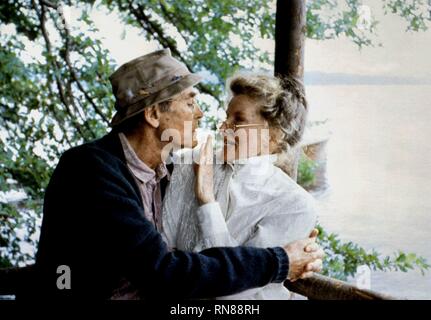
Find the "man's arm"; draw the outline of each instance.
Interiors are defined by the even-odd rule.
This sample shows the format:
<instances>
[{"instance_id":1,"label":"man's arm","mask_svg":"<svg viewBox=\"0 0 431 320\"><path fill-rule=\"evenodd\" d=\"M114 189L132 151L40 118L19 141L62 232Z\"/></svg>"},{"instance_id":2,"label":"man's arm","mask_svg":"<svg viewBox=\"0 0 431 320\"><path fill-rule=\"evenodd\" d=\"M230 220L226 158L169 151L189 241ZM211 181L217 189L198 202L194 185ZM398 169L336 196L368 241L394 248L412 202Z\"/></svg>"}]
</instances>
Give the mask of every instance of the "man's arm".
<instances>
[{"instance_id":1,"label":"man's arm","mask_svg":"<svg viewBox=\"0 0 431 320\"><path fill-rule=\"evenodd\" d=\"M160 235L149 221L144 218L143 209L131 184L119 170L121 163L111 163L102 150L93 153L77 155L70 162L76 168L88 168L77 172L69 177L76 180L72 185L81 183L82 189L78 193L85 196L85 215L91 215L92 224L100 223L99 242L109 247L111 256L108 260L118 261L119 266L125 273L131 282L141 290L144 295L155 296L171 296L187 298L196 298L211 297L231 294L255 287L263 286L271 282L280 282L286 279L288 272L288 256L282 247L263 249L248 247L224 248L214 248L205 250L199 253L178 252L169 252Z\"/></svg>"}]
</instances>

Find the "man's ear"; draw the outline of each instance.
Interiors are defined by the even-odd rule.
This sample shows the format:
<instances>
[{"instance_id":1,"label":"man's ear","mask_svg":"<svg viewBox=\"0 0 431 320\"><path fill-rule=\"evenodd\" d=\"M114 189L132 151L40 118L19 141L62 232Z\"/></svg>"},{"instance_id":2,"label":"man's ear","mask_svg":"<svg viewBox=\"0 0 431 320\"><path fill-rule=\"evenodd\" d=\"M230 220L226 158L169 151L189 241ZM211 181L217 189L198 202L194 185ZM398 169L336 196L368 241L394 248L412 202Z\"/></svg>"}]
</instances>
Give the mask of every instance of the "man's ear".
<instances>
[{"instance_id":1,"label":"man's ear","mask_svg":"<svg viewBox=\"0 0 431 320\"><path fill-rule=\"evenodd\" d=\"M160 124L160 113L159 109L157 105L149 107L148 107L144 109L144 116L147 123L151 126L155 128L158 128Z\"/></svg>"}]
</instances>

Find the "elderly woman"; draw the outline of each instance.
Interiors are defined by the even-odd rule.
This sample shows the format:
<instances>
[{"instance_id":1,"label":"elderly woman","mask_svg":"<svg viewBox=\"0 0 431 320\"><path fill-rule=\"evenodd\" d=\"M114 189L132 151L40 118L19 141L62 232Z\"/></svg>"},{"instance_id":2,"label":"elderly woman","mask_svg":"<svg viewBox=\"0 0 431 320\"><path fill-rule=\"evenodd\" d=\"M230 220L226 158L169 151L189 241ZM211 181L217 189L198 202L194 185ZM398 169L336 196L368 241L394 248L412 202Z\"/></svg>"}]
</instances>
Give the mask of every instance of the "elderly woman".
<instances>
[{"instance_id":1,"label":"elderly woman","mask_svg":"<svg viewBox=\"0 0 431 320\"><path fill-rule=\"evenodd\" d=\"M297 144L303 134L307 111L307 107L302 84L291 78L282 80L276 77L261 75L235 76L230 82L231 97L226 111L227 117L219 129L223 136L223 148L217 155L213 164L205 164L207 159L211 159L212 147L210 137L200 150L201 163L194 172L192 164L184 164L184 158L175 167L164 199L163 216L164 235L170 247L182 250L199 251L206 248L218 246L236 246L241 245L261 247L279 246L292 241L308 237L316 222L316 214L312 197L276 165L278 155ZM264 287L250 290L228 297L217 297L221 299L290 299L291 295L282 284L270 284Z\"/></svg>"}]
</instances>

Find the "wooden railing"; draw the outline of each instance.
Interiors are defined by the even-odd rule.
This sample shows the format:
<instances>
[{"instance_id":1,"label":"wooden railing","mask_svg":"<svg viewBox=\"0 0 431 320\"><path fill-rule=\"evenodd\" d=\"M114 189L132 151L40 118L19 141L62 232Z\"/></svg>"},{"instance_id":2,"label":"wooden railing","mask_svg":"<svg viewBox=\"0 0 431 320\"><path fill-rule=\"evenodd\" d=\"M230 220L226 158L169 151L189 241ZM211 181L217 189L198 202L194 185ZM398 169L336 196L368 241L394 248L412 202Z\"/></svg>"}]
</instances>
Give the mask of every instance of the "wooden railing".
<instances>
[{"instance_id":1,"label":"wooden railing","mask_svg":"<svg viewBox=\"0 0 431 320\"><path fill-rule=\"evenodd\" d=\"M291 291L307 297L309 300L398 300L398 298L370 290L361 289L349 283L317 274L316 274L309 278L298 280L294 282L285 281L285 286Z\"/></svg>"},{"instance_id":2,"label":"wooden railing","mask_svg":"<svg viewBox=\"0 0 431 320\"><path fill-rule=\"evenodd\" d=\"M397 298L369 290L360 289L355 286L348 283L317 274L309 278L298 280L294 282L286 281L285 286L291 291L307 297L312 300L396 300ZM12 296L22 291L25 291L26 284L31 283L30 280L34 273L34 266L30 265L22 268L16 268L0 269L0 296Z\"/></svg>"},{"instance_id":3,"label":"wooden railing","mask_svg":"<svg viewBox=\"0 0 431 320\"><path fill-rule=\"evenodd\" d=\"M19 267L13 268L0 269L0 297L3 296L15 295L21 292L25 292L27 285L32 282L31 280L34 276L34 265L27 265L29 266L18 268Z\"/></svg>"}]
</instances>

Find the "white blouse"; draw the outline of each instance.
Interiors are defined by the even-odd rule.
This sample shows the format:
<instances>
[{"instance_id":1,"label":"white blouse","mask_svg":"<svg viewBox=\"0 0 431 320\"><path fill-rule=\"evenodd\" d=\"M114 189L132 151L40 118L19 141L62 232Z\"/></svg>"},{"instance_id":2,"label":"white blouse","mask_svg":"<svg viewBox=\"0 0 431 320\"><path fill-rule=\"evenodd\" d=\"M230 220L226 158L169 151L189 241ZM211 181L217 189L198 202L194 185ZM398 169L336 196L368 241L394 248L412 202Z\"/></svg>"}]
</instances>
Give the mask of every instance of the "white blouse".
<instances>
[{"instance_id":1,"label":"white blouse","mask_svg":"<svg viewBox=\"0 0 431 320\"><path fill-rule=\"evenodd\" d=\"M252 157L239 164L214 164L214 189L216 202L199 206L194 194L194 173L192 164L176 164L164 197L163 210L163 232L170 247L188 251L200 251L206 248L229 246L246 246L265 247L283 246L295 240L307 238L315 225L317 217L313 197L275 165L276 155ZM218 299L291 299L291 295L282 283L273 283L260 288L252 289L230 296L216 298ZM191 157L191 153L184 156Z\"/></svg>"}]
</instances>

